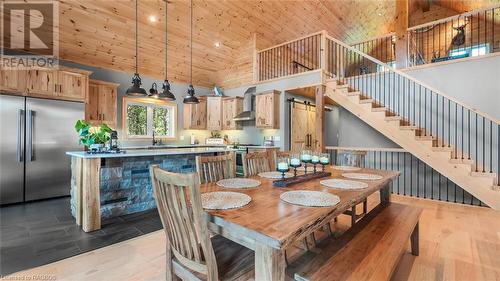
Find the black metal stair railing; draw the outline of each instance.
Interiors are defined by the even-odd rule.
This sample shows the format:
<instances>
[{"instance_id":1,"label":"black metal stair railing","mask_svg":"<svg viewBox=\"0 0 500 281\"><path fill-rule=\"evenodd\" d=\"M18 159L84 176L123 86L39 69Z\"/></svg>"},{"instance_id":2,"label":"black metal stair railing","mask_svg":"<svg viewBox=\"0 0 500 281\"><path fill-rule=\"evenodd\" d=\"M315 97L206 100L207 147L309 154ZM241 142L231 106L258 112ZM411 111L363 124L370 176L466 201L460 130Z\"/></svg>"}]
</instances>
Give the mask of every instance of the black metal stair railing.
<instances>
[{"instance_id":1,"label":"black metal stair railing","mask_svg":"<svg viewBox=\"0 0 500 281\"><path fill-rule=\"evenodd\" d=\"M391 33L379 37L351 44L352 47L378 60L390 65L395 65L396 58L395 49L396 36L395 33Z\"/></svg>"},{"instance_id":2,"label":"black metal stair railing","mask_svg":"<svg viewBox=\"0 0 500 281\"><path fill-rule=\"evenodd\" d=\"M263 81L302 73L320 69L321 67L321 45L322 33L318 32L304 37L259 51L257 54L257 59L258 73L257 77L258 81Z\"/></svg>"},{"instance_id":3,"label":"black metal stair railing","mask_svg":"<svg viewBox=\"0 0 500 281\"><path fill-rule=\"evenodd\" d=\"M334 165L353 165L353 161L359 161L358 166L365 168L384 170L399 171L400 175L393 181L392 188L392 193L401 195L464 204L468 205L485 206L481 201L459 186L454 182L408 152L403 149L397 148L365 148L343 147L327 147L327 151L330 155Z\"/></svg>"},{"instance_id":4,"label":"black metal stair railing","mask_svg":"<svg viewBox=\"0 0 500 281\"><path fill-rule=\"evenodd\" d=\"M348 85L351 90L360 92L367 99L373 99L375 106L386 107L388 116L401 116L401 125L416 126L418 136L433 139L434 146L449 147L452 151L453 159L467 161L474 161L474 171L482 173L495 173L497 180L500 169L500 151L499 147L500 131L500 121L476 110L424 84L378 60L327 35L326 48L324 54L326 63L325 70L330 77L336 77L340 82Z\"/></svg>"}]
</instances>

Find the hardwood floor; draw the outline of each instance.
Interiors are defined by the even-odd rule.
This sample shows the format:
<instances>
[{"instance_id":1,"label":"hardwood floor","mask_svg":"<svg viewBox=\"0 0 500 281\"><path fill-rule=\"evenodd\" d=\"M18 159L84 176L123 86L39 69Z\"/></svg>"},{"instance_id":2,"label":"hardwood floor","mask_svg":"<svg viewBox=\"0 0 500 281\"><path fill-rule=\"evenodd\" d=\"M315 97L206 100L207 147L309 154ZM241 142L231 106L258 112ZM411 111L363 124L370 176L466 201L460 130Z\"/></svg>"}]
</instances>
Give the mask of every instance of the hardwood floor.
<instances>
[{"instance_id":1,"label":"hardwood floor","mask_svg":"<svg viewBox=\"0 0 500 281\"><path fill-rule=\"evenodd\" d=\"M420 226L420 257L411 256L408 242L408 253L404 255L394 275L392 280L500 280L500 212L487 208L455 204L393 195L392 200L396 202L421 206L424 210L421 217ZM12 276L26 276L43 275L61 280L164 280L165 242L164 235L160 230L146 235L47 265L13 274ZM341 216L338 222L333 225L335 232L340 232L351 224L348 216ZM300 244L288 251L289 259L302 250ZM379 196L376 194L369 199L370 206L376 204Z\"/></svg>"}]
</instances>

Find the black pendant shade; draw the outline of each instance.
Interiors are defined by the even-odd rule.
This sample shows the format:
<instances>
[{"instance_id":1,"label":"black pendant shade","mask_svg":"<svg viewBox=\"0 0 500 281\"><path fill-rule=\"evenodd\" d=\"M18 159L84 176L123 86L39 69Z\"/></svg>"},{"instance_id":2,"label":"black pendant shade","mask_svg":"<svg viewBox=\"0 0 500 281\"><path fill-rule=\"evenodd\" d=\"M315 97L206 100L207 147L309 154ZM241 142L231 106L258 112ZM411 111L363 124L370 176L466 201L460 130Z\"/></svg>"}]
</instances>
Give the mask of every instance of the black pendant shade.
<instances>
[{"instance_id":1,"label":"black pendant shade","mask_svg":"<svg viewBox=\"0 0 500 281\"><path fill-rule=\"evenodd\" d=\"M158 94L157 86L156 82L154 82L149 90L149 97L158 99L159 97L159 92Z\"/></svg>"},{"instance_id":2,"label":"black pendant shade","mask_svg":"<svg viewBox=\"0 0 500 281\"><path fill-rule=\"evenodd\" d=\"M163 91L159 94L160 98L163 99L167 100L174 101L176 100L175 96L170 90L170 84L168 80L164 80L162 87Z\"/></svg>"},{"instance_id":3,"label":"black pendant shade","mask_svg":"<svg viewBox=\"0 0 500 281\"><path fill-rule=\"evenodd\" d=\"M195 91L193 85L189 85L188 87L188 91L187 96L184 97L183 103L186 104L195 104L199 103L199 101L195 95Z\"/></svg>"},{"instance_id":4,"label":"black pendant shade","mask_svg":"<svg viewBox=\"0 0 500 281\"><path fill-rule=\"evenodd\" d=\"M132 86L131 86L127 89L126 94L132 96L147 96L146 90L140 87L142 83L141 79L138 73L135 73L132 79Z\"/></svg>"},{"instance_id":5,"label":"black pendant shade","mask_svg":"<svg viewBox=\"0 0 500 281\"><path fill-rule=\"evenodd\" d=\"M126 94L132 96L148 96L145 89L141 88L141 86L142 82L138 72L138 0L136 0L135 3L135 71L134 75L132 79L132 86L131 86L127 89Z\"/></svg>"},{"instance_id":6,"label":"black pendant shade","mask_svg":"<svg viewBox=\"0 0 500 281\"><path fill-rule=\"evenodd\" d=\"M192 84L193 70L192 72L193 60L193 7L192 0L190 0L190 84L188 88L187 96L184 97L183 103L186 104L195 104L199 103L199 101L195 96L195 92L194 88Z\"/></svg>"}]
</instances>

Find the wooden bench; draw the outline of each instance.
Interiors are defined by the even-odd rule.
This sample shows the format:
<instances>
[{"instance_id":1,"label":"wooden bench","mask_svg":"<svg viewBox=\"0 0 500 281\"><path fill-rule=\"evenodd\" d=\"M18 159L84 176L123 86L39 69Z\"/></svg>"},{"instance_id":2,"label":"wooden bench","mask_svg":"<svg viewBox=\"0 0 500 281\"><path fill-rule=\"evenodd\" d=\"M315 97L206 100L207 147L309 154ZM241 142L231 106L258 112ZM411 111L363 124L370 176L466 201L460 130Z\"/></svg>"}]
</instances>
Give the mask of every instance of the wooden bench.
<instances>
[{"instance_id":1,"label":"wooden bench","mask_svg":"<svg viewBox=\"0 0 500 281\"><path fill-rule=\"evenodd\" d=\"M412 255L418 256L419 249L418 240L419 219L421 212L420 208L394 203L389 203L385 205L379 205L371 211L362 219L338 238L328 238L318 243L316 247L305 253L287 267L287 275L297 280L319 280L323 281L330 280L389 280L408 244L410 239Z\"/></svg>"}]
</instances>

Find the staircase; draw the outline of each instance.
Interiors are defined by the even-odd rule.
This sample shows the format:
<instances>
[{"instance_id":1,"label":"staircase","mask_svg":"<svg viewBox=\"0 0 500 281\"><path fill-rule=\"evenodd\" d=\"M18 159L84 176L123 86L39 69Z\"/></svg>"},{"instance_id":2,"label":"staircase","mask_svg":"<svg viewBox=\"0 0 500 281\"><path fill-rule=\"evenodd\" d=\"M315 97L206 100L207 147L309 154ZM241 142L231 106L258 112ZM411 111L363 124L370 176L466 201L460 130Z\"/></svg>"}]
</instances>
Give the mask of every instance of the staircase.
<instances>
[{"instance_id":1,"label":"staircase","mask_svg":"<svg viewBox=\"0 0 500 281\"><path fill-rule=\"evenodd\" d=\"M395 69L331 37L326 34L324 67L328 76L325 95L418 158L492 208L500 211L500 188L498 180L500 125L499 121L463 104Z\"/></svg>"}]
</instances>

